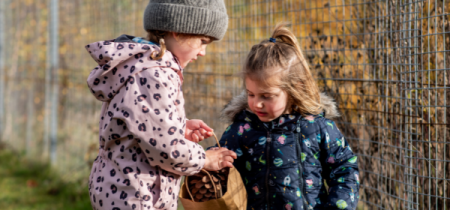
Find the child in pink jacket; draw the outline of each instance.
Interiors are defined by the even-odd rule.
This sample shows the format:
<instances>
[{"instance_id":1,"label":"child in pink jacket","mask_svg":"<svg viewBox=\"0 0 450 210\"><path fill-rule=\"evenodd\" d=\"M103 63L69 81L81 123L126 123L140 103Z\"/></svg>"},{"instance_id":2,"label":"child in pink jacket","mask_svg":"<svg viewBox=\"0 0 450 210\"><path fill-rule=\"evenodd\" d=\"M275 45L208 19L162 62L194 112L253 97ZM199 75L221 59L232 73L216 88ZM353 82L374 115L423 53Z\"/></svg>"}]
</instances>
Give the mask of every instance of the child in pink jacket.
<instances>
[{"instance_id":1,"label":"child in pink jacket","mask_svg":"<svg viewBox=\"0 0 450 210\"><path fill-rule=\"evenodd\" d=\"M200 56L204 56L207 44L224 36L228 23L225 5L222 0L200 0L196 1L182 0L150 0L144 14L144 27L148 33L147 39L125 35L112 40L96 42L85 46L98 65L89 75L88 86L95 97L103 103L100 119L99 153L93 165L89 182L89 191L93 209L118 210L133 209L137 210L150 209L176 209L181 176L196 174L203 168L210 170L218 170L224 167L232 167L237 154L226 149L205 151L197 142L212 135L212 129L199 120L187 120L185 116L184 101L181 87L183 80L183 69L190 62Z\"/></svg>"}]
</instances>

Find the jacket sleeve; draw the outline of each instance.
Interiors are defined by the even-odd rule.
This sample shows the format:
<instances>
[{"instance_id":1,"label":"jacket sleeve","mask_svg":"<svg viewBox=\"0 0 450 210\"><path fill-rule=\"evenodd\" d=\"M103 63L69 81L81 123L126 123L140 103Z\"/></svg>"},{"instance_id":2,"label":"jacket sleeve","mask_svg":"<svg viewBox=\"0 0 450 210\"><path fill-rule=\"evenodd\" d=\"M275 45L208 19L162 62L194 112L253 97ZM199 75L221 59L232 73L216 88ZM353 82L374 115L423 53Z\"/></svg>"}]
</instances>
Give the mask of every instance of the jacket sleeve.
<instances>
[{"instance_id":1,"label":"jacket sleeve","mask_svg":"<svg viewBox=\"0 0 450 210\"><path fill-rule=\"evenodd\" d=\"M199 172L203 166L206 158L203 147L196 143L190 141L184 138L186 121L184 115L184 106L182 98L181 85L172 69L151 68L136 74L128 79L125 85L120 91L124 91L115 97L122 96L122 101L116 105L118 110L121 110L122 114L117 117L121 120L125 122L128 129L132 134L145 154L150 165L159 167L170 172L181 175L191 175Z\"/></svg>"},{"instance_id":2,"label":"jacket sleeve","mask_svg":"<svg viewBox=\"0 0 450 210\"><path fill-rule=\"evenodd\" d=\"M322 140L321 145L324 159L322 159L323 176L326 181L329 188L326 204L327 209L356 209L359 197L359 176L357 160L357 156L352 151L348 143L333 121L326 118L321 126L321 130L320 134Z\"/></svg>"}]
</instances>

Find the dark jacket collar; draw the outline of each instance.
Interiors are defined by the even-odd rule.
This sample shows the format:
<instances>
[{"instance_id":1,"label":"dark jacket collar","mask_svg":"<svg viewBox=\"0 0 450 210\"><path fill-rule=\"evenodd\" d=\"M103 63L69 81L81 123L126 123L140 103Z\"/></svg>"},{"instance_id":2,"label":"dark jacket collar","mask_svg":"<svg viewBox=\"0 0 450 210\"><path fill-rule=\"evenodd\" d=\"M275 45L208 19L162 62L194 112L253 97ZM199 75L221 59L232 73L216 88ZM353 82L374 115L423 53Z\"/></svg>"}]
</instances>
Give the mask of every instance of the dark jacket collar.
<instances>
[{"instance_id":1,"label":"dark jacket collar","mask_svg":"<svg viewBox=\"0 0 450 210\"><path fill-rule=\"evenodd\" d=\"M258 130L272 131L277 130L284 132L287 132L296 131L298 121L302 120L303 117L298 113L288 114L284 114L277 118L269 122L263 122L259 119L257 115L248 110L244 110L242 111L236 115L235 120L243 123L247 123L251 124L251 127Z\"/></svg>"}]
</instances>

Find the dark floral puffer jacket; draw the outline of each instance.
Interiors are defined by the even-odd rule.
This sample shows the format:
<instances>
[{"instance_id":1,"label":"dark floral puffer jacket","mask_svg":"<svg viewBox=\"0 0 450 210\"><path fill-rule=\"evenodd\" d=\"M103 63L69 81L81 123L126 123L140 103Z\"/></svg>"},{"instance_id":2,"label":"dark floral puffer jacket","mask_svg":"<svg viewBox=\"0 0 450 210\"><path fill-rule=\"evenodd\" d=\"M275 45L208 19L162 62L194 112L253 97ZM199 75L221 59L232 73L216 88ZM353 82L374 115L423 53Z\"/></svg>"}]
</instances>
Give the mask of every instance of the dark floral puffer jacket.
<instances>
[{"instance_id":1,"label":"dark floral puffer jacket","mask_svg":"<svg viewBox=\"0 0 450 210\"><path fill-rule=\"evenodd\" d=\"M248 210L272 209L356 209L359 197L359 178L357 158L334 122L328 118L338 116L335 105L332 99L321 93L321 101L325 108L324 113L320 115L314 115L303 117L299 114L283 115L277 119L267 123L260 121L258 117L248 109L246 94L242 94L232 100L223 111L222 116L233 123L225 131L220 141L221 145L236 152L238 157L233 164L241 174L248 194ZM324 181L329 186L327 191Z\"/></svg>"}]
</instances>

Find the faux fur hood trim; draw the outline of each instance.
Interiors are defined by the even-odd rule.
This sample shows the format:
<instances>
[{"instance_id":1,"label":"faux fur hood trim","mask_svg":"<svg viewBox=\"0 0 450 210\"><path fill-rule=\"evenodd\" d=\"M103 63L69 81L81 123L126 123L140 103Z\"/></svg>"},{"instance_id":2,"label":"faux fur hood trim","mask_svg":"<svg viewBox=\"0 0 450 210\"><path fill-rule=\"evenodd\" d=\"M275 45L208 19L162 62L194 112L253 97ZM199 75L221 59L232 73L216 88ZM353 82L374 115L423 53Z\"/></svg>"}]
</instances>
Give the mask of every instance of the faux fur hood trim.
<instances>
[{"instance_id":1,"label":"faux fur hood trim","mask_svg":"<svg viewBox=\"0 0 450 210\"><path fill-rule=\"evenodd\" d=\"M228 123L232 123L237 114L246 109L249 110L247 100L247 95L245 91L244 90L241 94L233 98L225 107L222 111L221 114L221 119ZM329 119L335 118L340 116L339 112L337 110L336 103L333 98L322 92L320 94L322 106L324 107L325 117Z\"/></svg>"}]
</instances>

